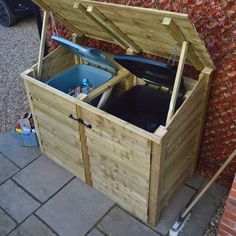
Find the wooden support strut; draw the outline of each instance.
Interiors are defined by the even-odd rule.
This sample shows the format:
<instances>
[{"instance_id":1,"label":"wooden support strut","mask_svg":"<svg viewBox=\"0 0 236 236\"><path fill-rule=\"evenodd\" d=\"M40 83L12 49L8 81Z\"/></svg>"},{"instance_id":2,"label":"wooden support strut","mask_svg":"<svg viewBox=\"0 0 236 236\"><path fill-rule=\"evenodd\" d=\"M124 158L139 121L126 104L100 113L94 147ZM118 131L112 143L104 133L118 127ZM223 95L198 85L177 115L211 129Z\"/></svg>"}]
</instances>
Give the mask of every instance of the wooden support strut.
<instances>
[{"instance_id":1,"label":"wooden support strut","mask_svg":"<svg viewBox=\"0 0 236 236\"><path fill-rule=\"evenodd\" d=\"M43 64L44 53L45 49L46 35L47 25L49 14L49 12L48 11L44 11L43 19L43 23L41 35L41 39L40 43L39 54L37 70L37 79L40 80L41 80Z\"/></svg>"},{"instance_id":2,"label":"wooden support strut","mask_svg":"<svg viewBox=\"0 0 236 236\"><path fill-rule=\"evenodd\" d=\"M175 109L175 107L178 95L179 88L182 77L184 66L188 49L188 42L184 41L182 45L182 49L181 50L179 62L175 79L174 87L173 90L169 107L166 123L166 127L168 125L174 113Z\"/></svg>"},{"instance_id":3,"label":"wooden support strut","mask_svg":"<svg viewBox=\"0 0 236 236\"><path fill-rule=\"evenodd\" d=\"M113 40L119 44L122 48L126 49L130 48L136 52L138 54L141 50L138 45L137 45L125 34L115 25L104 15L100 12L93 6L88 6L87 8L83 5L80 3L75 2L74 4L74 8L78 8L83 11L86 16L95 23L112 37Z\"/></svg>"},{"instance_id":4,"label":"wooden support strut","mask_svg":"<svg viewBox=\"0 0 236 236\"><path fill-rule=\"evenodd\" d=\"M172 36L177 42L180 46L181 45L183 41L188 41L183 34L179 28L176 24L171 18L165 17L162 22L162 24L166 26L167 29ZM199 58L192 45L190 43L188 51L189 57L188 57L193 66L198 70L202 70L204 66L200 59Z\"/></svg>"}]
</instances>

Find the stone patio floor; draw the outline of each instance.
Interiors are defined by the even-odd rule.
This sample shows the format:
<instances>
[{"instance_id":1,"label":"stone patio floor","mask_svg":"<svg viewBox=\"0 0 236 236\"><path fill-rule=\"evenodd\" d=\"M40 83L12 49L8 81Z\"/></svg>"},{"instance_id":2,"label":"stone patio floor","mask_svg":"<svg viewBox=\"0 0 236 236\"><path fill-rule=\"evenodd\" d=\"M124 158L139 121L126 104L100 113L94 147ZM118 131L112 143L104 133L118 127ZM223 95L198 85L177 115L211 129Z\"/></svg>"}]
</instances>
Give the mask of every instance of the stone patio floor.
<instances>
[{"instance_id":1,"label":"stone patio floor","mask_svg":"<svg viewBox=\"0 0 236 236\"><path fill-rule=\"evenodd\" d=\"M55 235L68 236L102 236L106 235L113 236L148 236L167 235L171 226L180 212L189 202L193 197L197 190L205 183L205 179L198 175L187 181L183 187L178 191L168 206L162 212L159 224L154 228L148 226L131 215L102 193L88 186L46 157L42 156L38 148L28 148L19 146L14 137L13 133L8 133L4 135L0 135L0 236L8 235L13 236L51 236ZM184 228L180 235L185 236L199 236L203 235L204 231L217 208L221 200L227 193L227 189L219 184L215 183L192 210L192 216Z\"/></svg>"}]
</instances>

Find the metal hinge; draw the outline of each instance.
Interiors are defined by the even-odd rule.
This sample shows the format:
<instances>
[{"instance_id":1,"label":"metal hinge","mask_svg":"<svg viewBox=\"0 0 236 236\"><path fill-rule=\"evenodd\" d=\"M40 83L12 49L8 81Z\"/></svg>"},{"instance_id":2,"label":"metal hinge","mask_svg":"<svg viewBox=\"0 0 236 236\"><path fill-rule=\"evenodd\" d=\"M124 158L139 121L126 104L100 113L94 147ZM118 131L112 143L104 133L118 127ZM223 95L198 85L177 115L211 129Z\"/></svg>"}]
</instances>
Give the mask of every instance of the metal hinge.
<instances>
[{"instance_id":1,"label":"metal hinge","mask_svg":"<svg viewBox=\"0 0 236 236\"><path fill-rule=\"evenodd\" d=\"M82 119L78 117L79 118L75 118L71 113L68 117L79 122L81 124L86 126L87 128L92 129L92 125L90 124L86 124L83 119Z\"/></svg>"}]
</instances>

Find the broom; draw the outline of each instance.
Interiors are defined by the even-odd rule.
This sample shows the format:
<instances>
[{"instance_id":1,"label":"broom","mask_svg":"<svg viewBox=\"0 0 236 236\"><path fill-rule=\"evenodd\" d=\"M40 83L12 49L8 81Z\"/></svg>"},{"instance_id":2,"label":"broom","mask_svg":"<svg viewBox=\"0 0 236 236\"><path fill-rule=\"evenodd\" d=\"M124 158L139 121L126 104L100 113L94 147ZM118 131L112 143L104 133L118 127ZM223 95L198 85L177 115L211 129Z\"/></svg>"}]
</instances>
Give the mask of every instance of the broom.
<instances>
[{"instance_id":1,"label":"broom","mask_svg":"<svg viewBox=\"0 0 236 236\"><path fill-rule=\"evenodd\" d=\"M194 199L184 211L177 219L173 225L172 226L169 232L169 236L177 236L182 230L184 226L190 217L191 214L190 211L209 188L222 172L233 159L235 157L236 153L236 148L227 159L216 173L212 178L205 186L201 191L197 193L196 197Z\"/></svg>"}]
</instances>

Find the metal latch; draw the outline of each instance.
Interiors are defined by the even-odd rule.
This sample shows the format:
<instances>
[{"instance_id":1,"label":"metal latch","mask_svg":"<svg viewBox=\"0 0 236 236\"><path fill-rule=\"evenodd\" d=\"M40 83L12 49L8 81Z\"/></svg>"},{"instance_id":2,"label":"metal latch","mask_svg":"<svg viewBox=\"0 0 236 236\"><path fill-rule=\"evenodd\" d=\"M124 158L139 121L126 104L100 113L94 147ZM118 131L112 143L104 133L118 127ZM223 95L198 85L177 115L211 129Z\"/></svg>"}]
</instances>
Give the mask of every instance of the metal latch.
<instances>
[{"instance_id":1,"label":"metal latch","mask_svg":"<svg viewBox=\"0 0 236 236\"><path fill-rule=\"evenodd\" d=\"M79 118L75 118L71 113L68 117L79 122L81 124L86 126L87 128L92 129L92 125L90 124L86 124L83 119L82 119L78 117Z\"/></svg>"}]
</instances>

